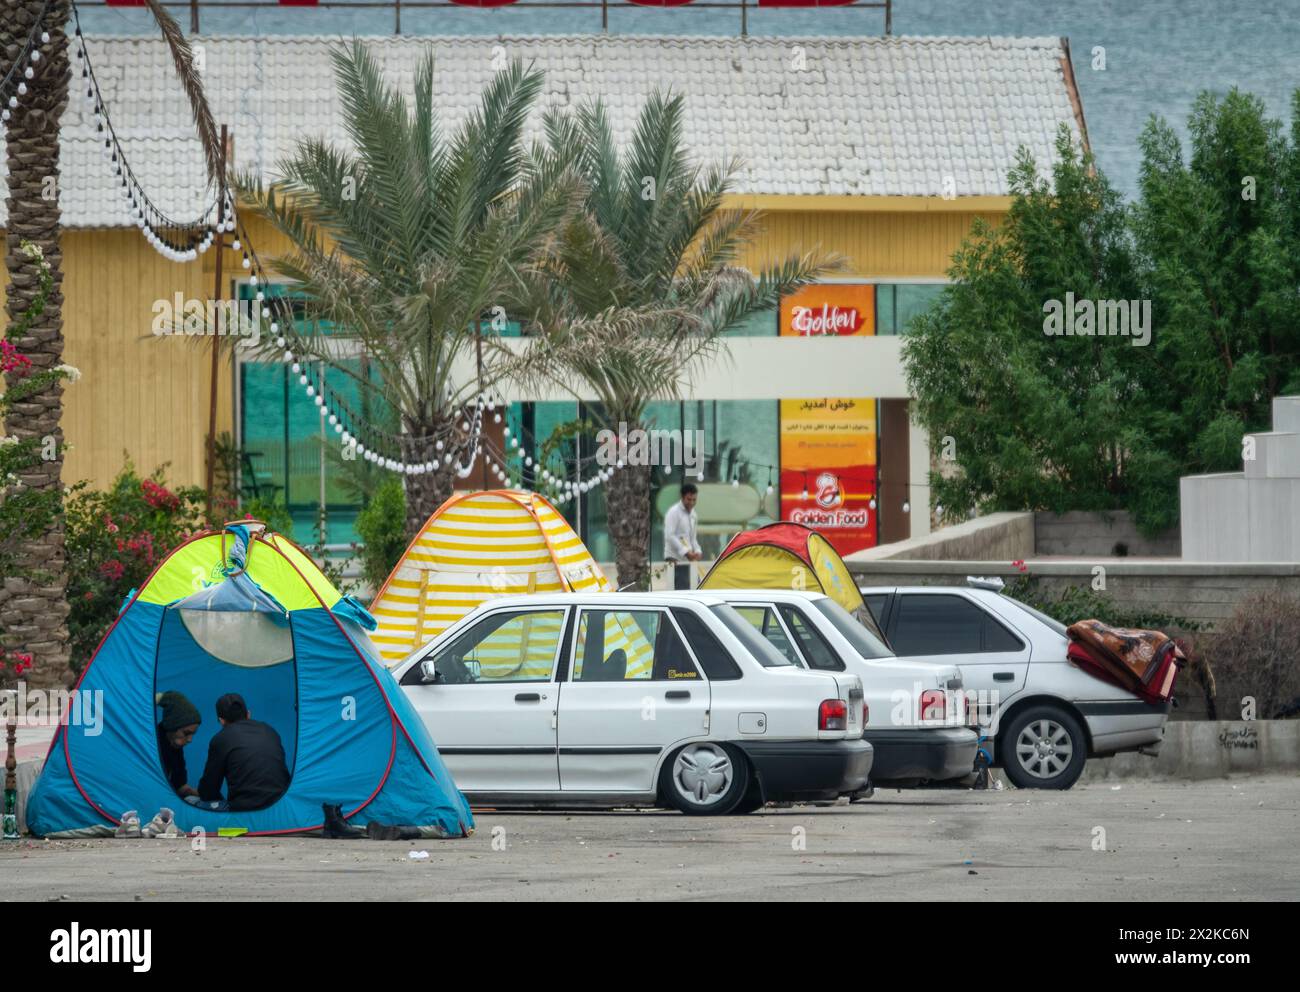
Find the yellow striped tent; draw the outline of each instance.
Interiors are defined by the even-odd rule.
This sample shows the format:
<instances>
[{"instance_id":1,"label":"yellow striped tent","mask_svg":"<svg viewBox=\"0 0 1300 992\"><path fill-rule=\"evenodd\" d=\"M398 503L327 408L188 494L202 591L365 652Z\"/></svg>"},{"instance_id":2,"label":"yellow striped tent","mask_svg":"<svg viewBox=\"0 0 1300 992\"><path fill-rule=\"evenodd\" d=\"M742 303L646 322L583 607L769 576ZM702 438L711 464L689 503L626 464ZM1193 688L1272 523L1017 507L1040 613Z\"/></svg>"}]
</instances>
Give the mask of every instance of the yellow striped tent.
<instances>
[{"instance_id":1,"label":"yellow striped tent","mask_svg":"<svg viewBox=\"0 0 1300 992\"><path fill-rule=\"evenodd\" d=\"M491 597L538 592L613 590L611 585L569 524L545 498L534 493L510 490L486 490L455 495L438 508L412 542L370 605L380 627L372 636L389 665L399 661ZM545 644L550 638L528 637L530 646ZM540 660L519 658L518 665ZM512 636L503 628L501 638Z\"/></svg>"}]
</instances>

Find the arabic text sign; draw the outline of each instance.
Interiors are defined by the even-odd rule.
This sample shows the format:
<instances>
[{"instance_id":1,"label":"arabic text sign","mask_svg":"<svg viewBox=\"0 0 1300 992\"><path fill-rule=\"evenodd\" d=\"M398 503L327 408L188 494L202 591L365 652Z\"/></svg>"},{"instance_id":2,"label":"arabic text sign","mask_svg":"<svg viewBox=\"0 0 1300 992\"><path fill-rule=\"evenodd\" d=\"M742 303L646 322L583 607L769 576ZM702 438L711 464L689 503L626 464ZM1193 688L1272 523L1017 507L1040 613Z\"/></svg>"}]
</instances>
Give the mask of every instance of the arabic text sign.
<instances>
[{"instance_id":1,"label":"arabic text sign","mask_svg":"<svg viewBox=\"0 0 1300 992\"><path fill-rule=\"evenodd\" d=\"M781 401L781 518L814 528L824 534L841 555L877 544L877 512L869 506L876 492L876 408L874 400L859 398L821 398Z\"/></svg>"}]
</instances>

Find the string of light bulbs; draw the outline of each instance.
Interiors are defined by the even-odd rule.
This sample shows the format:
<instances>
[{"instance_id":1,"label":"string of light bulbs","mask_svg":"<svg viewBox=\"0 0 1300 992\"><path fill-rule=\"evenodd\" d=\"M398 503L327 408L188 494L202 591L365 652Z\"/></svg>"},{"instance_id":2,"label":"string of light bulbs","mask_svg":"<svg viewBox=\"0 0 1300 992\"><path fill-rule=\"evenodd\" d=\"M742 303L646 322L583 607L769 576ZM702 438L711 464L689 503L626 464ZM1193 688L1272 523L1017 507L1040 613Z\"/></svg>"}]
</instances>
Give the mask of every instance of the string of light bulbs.
<instances>
[{"instance_id":1,"label":"string of light bulbs","mask_svg":"<svg viewBox=\"0 0 1300 992\"><path fill-rule=\"evenodd\" d=\"M177 221L157 206L131 168L109 115L87 49L79 20L79 14L75 1L71 6L74 24L73 50L79 71L81 93L93 115L96 141L100 142L101 151L112 169L135 225L141 230L147 242L166 258L176 262L192 261L211 247L218 230L231 231L235 229L233 194L227 189L219 189L213 199L196 220Z\"/></svg>"},{"instance_id":2,"label":"string of light bulbs","mask_svg":"<svg viewBox=\"0 0 1300 992\"><path fill-rule=\"evenodd\" d=\"M558 505L563 505L570 500L587 493L608 482L616 470L623 467L623 463L603 467L600 471L585 479L569 479L551 472L548 468L525 452L523 441L517 433L513 435L508 425L503 428L504 441L512 450L505 454L492 450L485 452L485 465L501 482L511 488L517 488L522 484L507 469L506 459L517 456L521 461L521 468L533 469L534 487L539 480L552 491L547 495ZM590 458L575 459L574 470L576 474L583 462L589 462Z\"/></svg>"},{"instance_id":3,"label":"string of light bulbs","mask_svg":"<svg viewBox=\"0 0 1300 992\"><path fill-rule=\"evenodd\" d=\"M364 423L341 396L328 387L323 374L313 374L314 361L301 353L308 351L296 338L291 299L283 297L266 298L267 274L241 220L235 226L237 234L229 247L241 253L241 265L255 291L254 300L259 306L257 319L263 320L282 361L298 379L299 384L346 449L351 449L368 462L401 474L416 476L439 471L444 465L453 466L458 478L466 478L471 474L482 444L482 430L485 413L493 413L498 422L497 399L481 390L472 402L472 412L461 420L458 434L454 419L444 428L428 436L398 435ZM412 448L433 448L431 456L414 461L401 453Z\"/></svg>"},{"instance_id":4,"label":"string of light bulbs","mask_svg":"<svg viewBox=\"0 0 1300 992\"><path fill-rule=\"evenodd\" d=\"M7 123L20 106L20 97L27 95L29 89L27 82L33 79L42 56L39 46L50 43L50 34L43 28L50 1L46 0L33 24L31 31L0 84L0 121Z\"/></svg>"}]
</instances>

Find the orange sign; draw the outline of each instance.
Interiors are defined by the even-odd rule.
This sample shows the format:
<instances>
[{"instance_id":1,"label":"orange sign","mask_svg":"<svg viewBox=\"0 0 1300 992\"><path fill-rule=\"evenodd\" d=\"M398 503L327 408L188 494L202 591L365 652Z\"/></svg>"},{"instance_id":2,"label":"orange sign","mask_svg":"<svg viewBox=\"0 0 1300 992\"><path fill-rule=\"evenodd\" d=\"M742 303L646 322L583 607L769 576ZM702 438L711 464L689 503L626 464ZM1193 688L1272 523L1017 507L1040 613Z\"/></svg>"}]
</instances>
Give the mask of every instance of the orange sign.
<instances>
[{"instance_id":1,"label":"orange sign","mask_svg":"<svg viewBox=\"0 0 1300 992\"><path fill-rule=\"evenodd\" d=\"M780 401L781 519L802 523L824 534L841 555L877 544L877 514L872 504L876 487L876 401L860 398L822 398Z\"/></svg>"},{"instance_id":2,"label":"orange sign","mask_svg":"<svg viewBox=\"0 0 1300 992\"><path fill-rule=\"evenodd\" d=\"M875 334L874 284L816 284L807 286L793 294L782 298L780 312L780 336L859 336Z\"/></svg>"}]
</instances>

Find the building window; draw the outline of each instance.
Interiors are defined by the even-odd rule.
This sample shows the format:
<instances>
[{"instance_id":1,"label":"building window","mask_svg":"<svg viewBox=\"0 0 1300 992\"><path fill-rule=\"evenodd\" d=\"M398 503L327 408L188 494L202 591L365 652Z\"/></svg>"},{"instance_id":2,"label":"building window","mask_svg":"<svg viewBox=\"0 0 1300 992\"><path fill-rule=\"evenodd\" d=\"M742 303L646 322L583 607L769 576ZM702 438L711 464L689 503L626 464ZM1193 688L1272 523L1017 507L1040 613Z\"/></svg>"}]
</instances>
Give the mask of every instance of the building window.
<instances>
[{"instance_id":1,"label":"building window","mask_svg":"<svg viewBox=\"0 0 1300 992\"><path fill-rule=\"evenodd\" d=\"M240 357L237 366L241 502L283 503L293 520L293 538L301 544L317 544L323 493L326 525L325 540L329 546L347 546L356 540L355 523L365 493L358 474L380 472L361 460L345 465L339 456L340 446L334 431L325 429L318 409L305 395L290 367L280 362ZM392 415L376 408L372 390L363 396L357 382L341 368L324 369L326 388L341 398L368 423L383 426ZM331 363L377 381L377 375L363 357L339 357ZM240 299L251 299L258 287L240 285ZM283 286L262 286L268 296L286 294ZM342 351L350 347L346 342L339 342Z\"/></svg>"},{"instance_id":2,"label":"building window","mask_svg":"<svg viewBox=\"0 0 1300 992\"><path fill-rule=\"evenodd\" d=\"M944 288L945 284L924 284L901 283L897 284L877 284L876 289L876 334L881 335L897 335L905 333L913 319L933 305Z\"/></svg>"}]
</instances>

